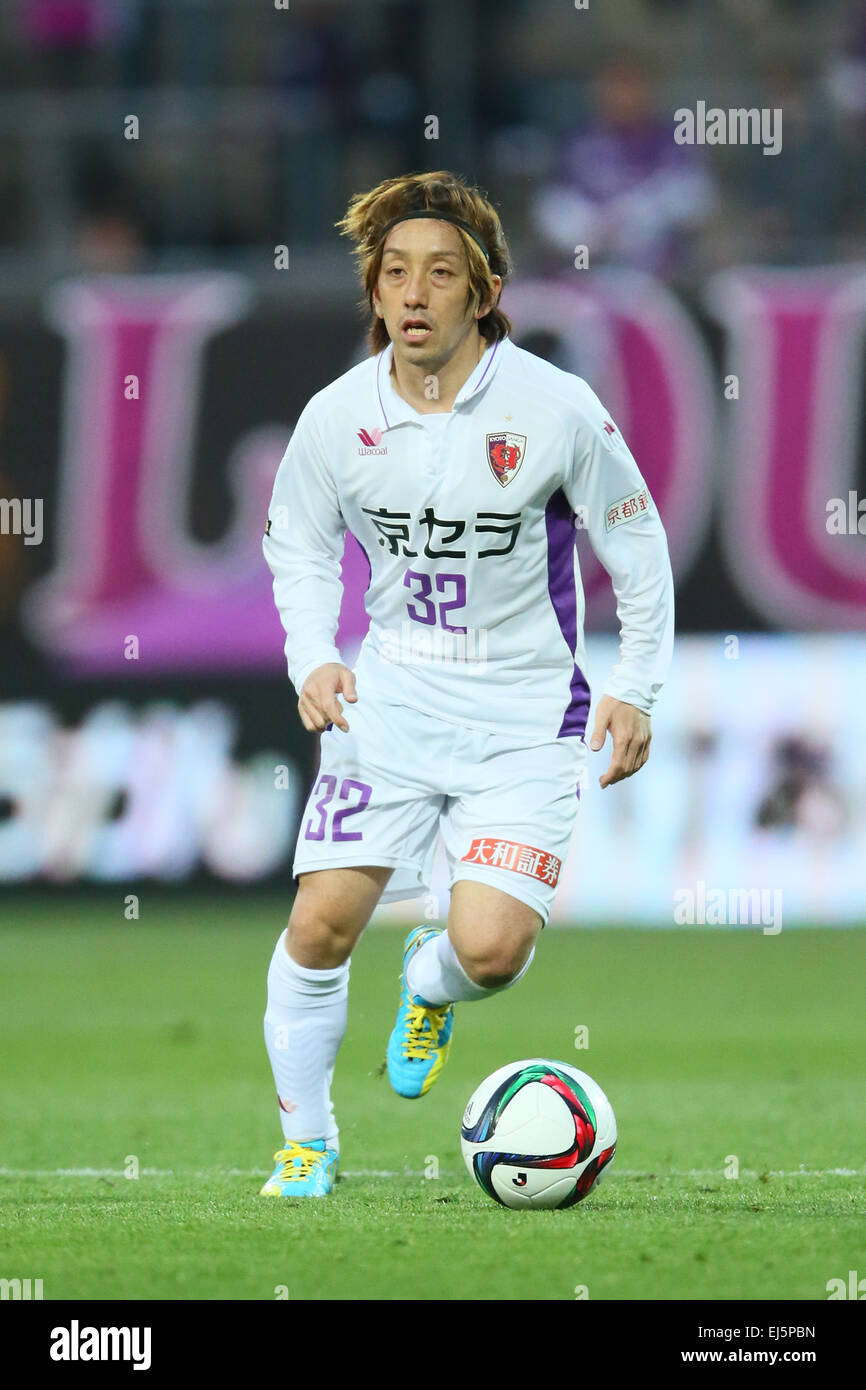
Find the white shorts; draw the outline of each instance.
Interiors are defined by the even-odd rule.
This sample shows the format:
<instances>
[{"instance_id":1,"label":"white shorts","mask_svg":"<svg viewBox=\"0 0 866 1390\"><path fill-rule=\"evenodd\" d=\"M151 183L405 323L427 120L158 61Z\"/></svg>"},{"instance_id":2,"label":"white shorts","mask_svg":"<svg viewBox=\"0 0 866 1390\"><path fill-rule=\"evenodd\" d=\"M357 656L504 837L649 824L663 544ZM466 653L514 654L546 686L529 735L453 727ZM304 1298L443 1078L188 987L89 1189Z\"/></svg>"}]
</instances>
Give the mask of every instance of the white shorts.
<instances>
[{"instance_id":1,"label":"white shorts","mask_svg":"<svg viewBox=\"0 0 866 1390\"><path fill-rule=\"evenodd\" d=\"M302 816L292 874L335 867L392 866L394 871L379 901L386 902L428 895L438 834L442 834L449 871L449 890L460 878L489 883L534 908L546 925L575 821L587 749L581 737L571 736L527 747L524 739L460 726L406 706L387 703L378 696L343 705L349 733L331 725L321 734L319 767Z\"/></svg>"}]
</instances>

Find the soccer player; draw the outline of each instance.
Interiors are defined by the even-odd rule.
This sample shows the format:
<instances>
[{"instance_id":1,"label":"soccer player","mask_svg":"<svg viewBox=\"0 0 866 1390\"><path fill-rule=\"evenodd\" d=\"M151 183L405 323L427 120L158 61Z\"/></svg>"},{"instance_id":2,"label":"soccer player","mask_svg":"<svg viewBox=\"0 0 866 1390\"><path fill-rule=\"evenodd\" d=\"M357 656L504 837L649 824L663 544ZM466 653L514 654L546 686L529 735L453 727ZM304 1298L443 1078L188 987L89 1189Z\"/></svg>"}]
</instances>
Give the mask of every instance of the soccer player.
<instances>
[{"instance_id":1,"label":"soccer player","mask_svg":"<svg viewBox=\"0 0 866 1390\"><path fill-rule=\"evenodd\" d=\"M621 630L620 658L603 688L590 745L596 751L612 736L612 758L599 783L604 788L639 771L650 753L650 714L668 669L673 639L673 586L664 530L646 484L614 421L585 382L516 346L498 301L511 264L499 217L482 192L442 170L391 179L352 199L339 228L353 240L370 317L370 357L315 394L303 410L277 473L263 547L284 629L288 669L305 729L321 732L320 765L303 814L293 868L298 893L270 964L264 1027L285 1140L263 1194L314 1198L333 1191L340 1150L329 1086L345 1028L350 955L378 902L423 896L428 890L438 831L447 852L451 891L446 930L421 924L405 940L398 1014L387 1045L387 1075L399 1096L420 1097L435 1083L449 1054L455 1002L483 1001L525 975L549 912L577 812L590 696L584 672L583 597L575 550L575 525L581 525L614 584ZM334 644L341 600L340 562L347 528L357 538L371 565L365 603L371 621L353 672Z\"/></svg>"}]
</instances>

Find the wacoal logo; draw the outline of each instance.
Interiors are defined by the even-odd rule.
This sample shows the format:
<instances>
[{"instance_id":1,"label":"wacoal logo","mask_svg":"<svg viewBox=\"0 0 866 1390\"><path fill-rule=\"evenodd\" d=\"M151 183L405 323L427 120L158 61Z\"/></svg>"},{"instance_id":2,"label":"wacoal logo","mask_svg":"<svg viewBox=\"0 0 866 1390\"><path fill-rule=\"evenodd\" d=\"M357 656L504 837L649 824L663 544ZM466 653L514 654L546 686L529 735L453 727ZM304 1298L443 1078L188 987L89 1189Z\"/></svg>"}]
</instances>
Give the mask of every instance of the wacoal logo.
<instances>
[{"instance_id":1,"label":"wacoal logo","mask_svg":"<svg viewBox=\"0 0 866 1390\"><path fill-rule=\"evenodd\" d=\"M387 447L379 447L384 432L378 428L373 428L369 430L362 428L357 433L362 445L358 450L359 454L387 454Z\"/></svg>"}]
</instances>

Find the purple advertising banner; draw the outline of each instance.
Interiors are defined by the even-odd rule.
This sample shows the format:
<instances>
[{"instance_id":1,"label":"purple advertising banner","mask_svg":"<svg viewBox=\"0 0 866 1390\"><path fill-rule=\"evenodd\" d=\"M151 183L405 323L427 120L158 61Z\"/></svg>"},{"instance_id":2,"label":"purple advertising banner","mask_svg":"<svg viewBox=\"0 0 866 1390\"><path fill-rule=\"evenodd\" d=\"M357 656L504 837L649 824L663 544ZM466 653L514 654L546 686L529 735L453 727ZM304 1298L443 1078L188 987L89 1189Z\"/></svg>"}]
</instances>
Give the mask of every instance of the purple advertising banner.
<instances>
[{"instance_id":1,"label":"purple advertising banner","mask_svg":"<svg viewBox=\"0 0 866 1390\"><path fill-rule=\"evenodd\" d=\"M241 275L216 274L80 278L55 286L41 306L47 393L58 383L56 452L39 499L26 496L37 422L18 428L18 459L4 477L4 532L17 504L23 524L38 500L44 559L31 554L5 615L20 641L67 677L132 677L126 641L133 634L148 673L281 671L282 639L260 543L274 474L305 399L354 364L365 352L359 330L343 316L336 332L299 314L287 323L264 311ZM866 625L866 518L857 493L862 446L862 383L858 371L866 313L866 266L851 265L831 270L729 270L709 282L700 305L687 308L669 289L647 275L609 272L594 276L591 292L564 281L517 282L506 294L516 339L533 350L551 349L559 365L586 377L619 422L665 520L677 585L680 626L863 630ZM337 641L350 661L367 626L363 598L368 572L362 550L348 535L343 570L346 589ZM608 580L588 551L582 558L590 628L614 626ZM5 326L13 392L33 387L40 359L31 342L19 365L14 326ZM60 337L60 373L49 371Z\"/></svg>"}]
</instances>

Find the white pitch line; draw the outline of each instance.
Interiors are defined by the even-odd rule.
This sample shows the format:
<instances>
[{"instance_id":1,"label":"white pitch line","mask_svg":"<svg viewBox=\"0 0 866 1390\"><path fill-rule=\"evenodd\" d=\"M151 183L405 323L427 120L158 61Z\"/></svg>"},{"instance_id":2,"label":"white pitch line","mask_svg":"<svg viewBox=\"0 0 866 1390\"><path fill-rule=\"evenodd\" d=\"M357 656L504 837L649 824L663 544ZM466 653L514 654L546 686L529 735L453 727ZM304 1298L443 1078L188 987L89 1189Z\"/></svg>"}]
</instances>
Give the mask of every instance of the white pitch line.
<instances>
[{"instance_id":1,"label":"white pitch line","mask_svg":"<svg viewBox=\"0 0 866 1390\"><path fill-rule=\"evenodd\" d=\"M855 1176L866 1177L866 1168L857 1169L844 1167L818 1170L802 1168L795 1170L740 1170L739 1178L759 1178L765 1174L771 1177L791 1178L797 1177ZM610 1170L611 1176L643 1178L680 1178L684 1177L701 1178L725 1178L728 1182L736 1179L727 1179L723 1170L664 1170L650 1174L642 1171L618 1168L614 1165Z\"/></svg>"},{"instance_id":2,"label":"white pitch line","mask_svg":"<svg viewBox=\"0 0 866 1390\"><path fill-rule=\"evenodd\" d=\"M86 1167L49 1169L21 1169L0 1167L0 1177L19 1178L123 1178L127 1175L124 1169ZM242 1169L184 1171L143 1166L139 1171L139 1177L211 1178L216 1177L244 1177L255 1178L269 1175L271 1170L258 1168ZM774 1178L817 1177L866 1177L866 1168L841 1167L818 1170L801 1168L796 1170L740 1170L739 1178L757 1179L764 1173ZM722 1179L729 1181L722 1170L663 1170L655 1173L614 1167L610 1171L610 1177L633 1178L651 1180L678 1178ZM342 1170L342 1176L349 1178L389 1178L409 1177L425 1179L425 1172L413 1170ZM440 1176L450 1177L463 1176L464 1169L451 1170L441 1169Z\"/></svg>"},{"instance_id":3,"label":"white pitch line","mask_svg":"<svg viewBox=\"0 0 866 1390\"><path fill-rule=\"evenodd\" d=\"M100 1168L90 1167L47 1169L21 1169L0 1167L0 1178L44 1178L59 1177L84 1178L88 1177L105 1178L123 1178L127 1176L125 1169ZM243 1169L181 1171L150 1167L139 1168L139 1177L166 1177L170 1176L203 1178L214 1177L256 1177L269 1176L272 1170L255 1168ZM423 1172L387 1170L354 1170L342 1172L343 1176L355 1178L364 1177L391 1178L409 1176L424 1177Z\"/></svg>"},{"instance_id":4,"label":"white pitch line","mask_svg":"<svg viewBox=\"0 0 866 1390\"><path fill-rule=\"evenodd\" d=\"M17 1169L0 1167L0 1177L35 1178L58 1177L125 1177L125 1169L94 1168L92 1167L47 1169ZM138 1175L161 1177L174 1175L175 1170L154 1168L141 1168Z\"/></svg>"}]
</instances>

